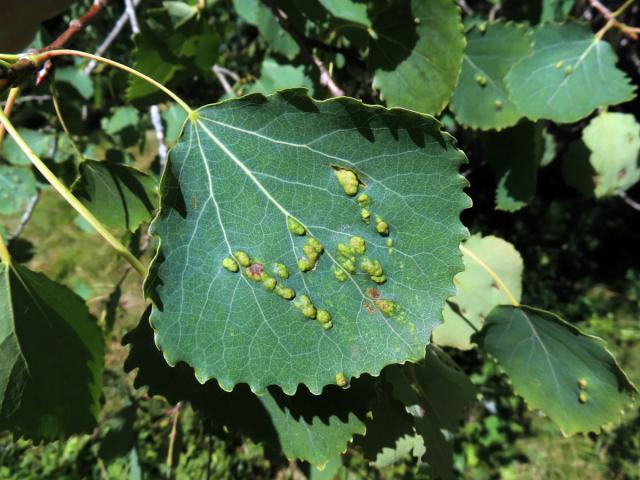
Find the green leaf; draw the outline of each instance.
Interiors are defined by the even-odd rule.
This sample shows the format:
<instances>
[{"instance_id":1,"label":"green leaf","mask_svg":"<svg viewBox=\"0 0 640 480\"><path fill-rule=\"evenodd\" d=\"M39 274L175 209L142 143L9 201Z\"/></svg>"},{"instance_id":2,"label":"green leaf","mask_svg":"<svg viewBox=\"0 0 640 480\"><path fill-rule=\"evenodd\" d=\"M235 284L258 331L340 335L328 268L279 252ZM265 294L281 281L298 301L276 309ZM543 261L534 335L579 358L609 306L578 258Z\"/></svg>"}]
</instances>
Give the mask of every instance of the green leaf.
<instances>
[{"instance_id":1,"label":"green leaf","mask_svg":"<svg viewBox=\"0 0 640 480\"><path fill-rule=\"evenodd\" d=\"M428 349L424 362L416 365L394 366L385 371L386 378L393 384L394 396L413 412L415 430L423 439L426 450L423 457L431 466L436 478L453 479L453 451L451 443L443 435L442 430L455 431L464 413L471 403L475 401L475 388L466 376L450 357L432 344ZM419 448L413 452L422 453Z\"/></svg>"},{"instance_id":2,"label":"green leaf","mask_svg":"<svg viewBox=\"0 0 640 480\"><path fill-rule=\"evenodd\" d=\"M259 0L233 0L234 7L239 16L248 23L257 27L261 35L269 44L273 50L283 55L289 59L295 58L299 52L299 47L294 38L288 33L282 29L270 9Z\"/></svg>"},{"instance_id":3,"label":"green leaf","mask_svg":"<svg viewBox=\"0 0 640 480\"><path fill-rule=\"evenodd\" d=\"M165 142L171 147L176 144L182 131L187 115L183 108L174 104L162 112L161 116L165 123Z\"/></svg>"},{"instance_id":4,"label":"green leaf","mask_svg":"<svg viewBox=\"0 0 640 480\"><path fill-rule=\"evenodd\" d=\"M469 127L485 130L490 129L500 129L515 125L522 115L510 99L505 82L505 77L515 63L530 53L532 48L532 35L528 28L521 24L499 22L486 25L484 29L476 28L467 33L467 43L460 80L453 96L451 106L459 123Z\"/></svg>"},{"instance_id":5,"label":"green leaf","mask_svg":"<svg viewBox=\"0 0 640 480\"><path fill-rule=\"evenodd\" d=\"M571 142L565 152L562 164L562 175L565 182L577 190L584 196L588 198L594 197L595 184L594 180L596 173L589 160L590 152L582 140Z\"/></svg>"},{"instance_id":6,"label":"green leaf","mask_svg":"<svg viewBox=\"0 0 640 480\"><path fill-rule=\"evenodd\" d=\"M385 447L378 455L374 464L378 468L384 468L409 458L422 458L426 451L423 436L416 434L406 435L397 439L395 446L393 448Z\"/></svg>"},{"instance_id":7,"label":"green leaf","mask_svg":"<svg viewBox=\"0 0 640 480\"><path fill-rule=\"evenodd\" d=\"M18 132L38 157L42 158L47 157L52 149L55 139L54 135L35 130L23 128L17 128ZM25 155L12 138L8 137L3 143L3 148L2 153L4 158L10 163L16 165L31 165L30 161Z\"/></svg>"},{"instance_id":8,"label":"green leaf","mask_svg":"<svg viewBox=\"0 0 640 480\"><path fill-rule=\"evenodd\" d=\"M127 334L123 342L131 345L131 351L125 363L125 371L138 370L135 382L136 387L148 386L151 394L165 396L172 404L184 400L191 402L194 408L213 421L218 428L226 427L230 432L246 434L257 442L265 442L277 452L283 451L289 459L299 458L321 468L345 450L353 435L365 433L365 420L369 409L368 405L374 396L373 379L356 382L347 390L331 387L320 396L314 396L306 389L300 388L294 397L287 397L278 389L271 387L261 396L256 396L244 385L237 386L232 392L225 392L214 379L202 385L197 381L191 368L182 363L170 368L155 345L153 330L149 327L149 308L136 329Z\"/></svg>"},{"instance_id":9,"label":"green leaf","mask_svg":"<svg viewBox=\"0 0 640 480\"><path fill-rule=\"evenodd\" d=\"M164 8L148 9L148 20L140 24L141 32L134 39L136 46L133 52L136 69L165 85L192 77L198 73L208 74L217 58L219 40L215 31L205 18L200 16L188 17L178 20L171 2L165 2ZM138 101L144 99L147 103L159 94L156 88L138 77L131 77L127 91L127 96L130 101Z\"/></svg>"},{"instance_id":10,"label":"green leaf","mask_svg":"<svg viewBox=\"0 0 640 480\"><path fill-rule=\"evenodd\" d=\"M576 2L575 0L542 0L542 11L540 19L540 23L549 22L560 22L566 20L573 8Z\"/></svg>"},{"instance_id":11,"label":"green leaf","mask_svg":"<svg viewBox=\"0 0 640 480\"><path fill-rule=\"evenodd\" d=\"M617 420L623 410L631 400L636 391L601 339L583 334L580 330L551 313L529 307L498 306L489 315L481 332L472 339L495 358L510 378L515 391L525 399L530 407L542 410L559 426L563 434L568 436L580 432L597 432L602 425Z\"/></svg>"},{"instance_id":12,"label":"green leaf","mask_svg":"<svg viewBox=\"0 0 640 480\"><path fill-rule=\"evenodd\" d=\"M444 324L436 328L433 333L433 342L438 345L467 350L472 348L470 338L473 333L481 328L486 317L496 305L511 303L509 298L492 277L476 260L465 253L462 258L466 269L453 279L457 289L457 294L449 300L460 309L457 313L448 303L443 312ZM498 237L474 235L464 243L465 247L492 269L503 282L518 302L521 298L522 288L523 260L513 245Z\"/></svg>"},{"instance_id":13,"label":"green leaf","mask_svg":"<svg viewBox=\"0 0 640 480\"><path fill-rule=\"evenodd\" d=\"M595 184L595 197L609 196L628 189L640 180L640 167L639 163L640 145L640 126L632 114L603 112L592 120L582 133L582 139L591 152L590 162L596 175L592 177Z\"/></svg>"},{"instance_id":14,"label":"green leaf","mask_svg":"<svg viewBox=\"0 0 640 480\"><path fill-rule=\"evenodd\" d=\"M486 157L489 164L494 171L498 180L498 185L496 193L496 209L514 212L526 206L536 192L538 168L544 153L544 141L542 135L542 130L529 121L524 121L515 126L500 132L490 132L485 136ZM513 154L518 151L518 155Z\"/></svg>"},{"instance_id":15,"label":"green leaf","mask_svg":"<svg viewBox=\"0 0 640 480\"><path fill-rule=\"evenodd\" d=\"M16 167L8 165L0 165L0 215L12 215L24 209L32 196L36 193L36 180L31 170L23 167Z\"/></svg>"},{"instance_id":16,"label":"green leaf","mask_svg":"<svg viewBox=\"0 0 640 480\"><path fill-rule=\"evenodd\" d=\"M358 3L351 0L318 0L320 4L324 7L335 17L366 27L371 27L371 22L368 16L367 7L366 3Z\"/></svg>"},{"instance_id":17,"label":"green leaf","mask_svg":"<svg viewBox=\"0 0 640 480\"><path fill-rule=\"evenodd\" d=\"M75 66L74 66L60 68L55 70L55 78L56 82L62 83L67 85L78 93L83 98L87 100L91 99L94 94L94 89L91 77L80 68Z\"/></svg>"},{"instance_id":18,"label":"green leaf","mask_svg":"<svg viewBox=\"0 0 640 480\"><path fill-rule=\"evenodd\" d=\"M388 106L405 108L420 112L437 114L446 106L456 86L462 65L462 58L465 45L465 40L458 6L450 0L393 0L389 2L376 2L384 7L378 9L373 19L373 39L370 47L369 64L374 73L373 88L378 89Z\"/></svg>"},{"instance_id":19,"label":"green leaf","mask_svg":"<svg viewBox=\"0 0 640 480\"><path fill-rule=\"evenodd\" d=\"M104 161L86 160L79 165L79 177L74 184L72 189L74 193L80 200L101 222L110 228L134 232L142 223L150 220L156 204L156 183L155 179L131 167Z\"/></svg>"},{"instance_id":20,"label":"green leaf","mask_svg":"<svg viewBox=\"0 0 640 480\"><path fill-rule=\"evenodd\" d=\"M152 319L158 344L171 364L182 360L193 366L200 381L216 378L225 390L245 381L255 393L277 384L289 395L303 382L314 394L343 374L345 381L365 373L377 374L386 364L422 359L432 329L440 322L444 300L453 294L452 278L461 268L458 244L467 234L458 217L469 204L458 168L465 158L434 118L407 111L368 106L347 97L315 103L302 90L288 90L269 97L253 95L202 108L173 151L161 193L163 206L151 229L163 242L146 287L155 304ZM326 330L314 317L313 307L329 312L334 327ZM287 279L276 275L276 263L285 265L291 275ZM369 204L370 222L362 221L360 202ZM353 189L368 196L367 200L344 193ZM238 269L236 261L253 267ZM354 238L359 247L346 247ZM295 301L284 299L295 291Z\"/></svg>"},{"instance_id":21,"label":"green leaf","mask_svg":"<svg viewBox=\"0 0 640 480\"><path fill-rule=\"evenodd\" d=\"M94 428L100 408L104 349L102 333L81 299L67 288L50 280L42 274L33 272L18 264L10 265L0 264L0 339L0 359L2 359L0 371L0 429L7 429L37 441L62 439L76 433L89 432Z\"/></svg>"},{"instance_id":22,"label":"green leaf","mask_svg":"<svg viewBox=\"0 0 640 480\"><path fill-rule=\"evenodd\" d=\"M248 88L247 93L256 93L269 94L274 93L279 90L296 87L303 87L308 89L310 95L314 94L313 83L305 74L303 66L295 67L291 65L283 65L270 58L266 58L262 64L260 78Z\"/></svg>"},{"instance_id":23,"label":"green leaf","mask_svg":"<svg viewBox=\"0 0 640 480\"><path fill-rule=\"evenodd\" d=\"M569 123L577 121L589 115L595 108L622 103L634 98L634 88L622 71L616 68L617 58L609 43L595 38L588 25L571 22L559 25L547 24L537 27L534 34L534 48L532 54L519 62L512 68L506 79L512 100L523 114L531 119L547 119L562 123Z\"/></svg>"},{"instance_id":24,"label":"green leaf","mask_svg":"<svg viewBox=\"0 0 640 480\"><path fill-rule=\"evenodd\" d=\"M138 111L135 107L129 106L114 108L112 115L110 117L106 117L102 119L101 125L104 132L111 136L115 136L125 130L137 127L139 123L140 119Z\"/></svg>"}]
</instances>

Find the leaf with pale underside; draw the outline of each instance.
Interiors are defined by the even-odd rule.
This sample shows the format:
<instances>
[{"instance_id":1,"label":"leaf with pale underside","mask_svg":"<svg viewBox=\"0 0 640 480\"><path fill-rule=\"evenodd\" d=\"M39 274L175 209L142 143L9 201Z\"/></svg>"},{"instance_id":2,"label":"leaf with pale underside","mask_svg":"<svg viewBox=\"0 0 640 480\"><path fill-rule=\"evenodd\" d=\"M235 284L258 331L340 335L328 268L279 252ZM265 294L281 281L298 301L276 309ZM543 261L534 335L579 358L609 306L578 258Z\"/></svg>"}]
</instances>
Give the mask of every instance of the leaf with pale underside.
<instances>
[{"instance_id":1,"label":"leaf with pale underside","mask_svg":"<svg viewBox=\"0 0 640 480\"><path fill-rule=\"evenodd\" d=\"M591 150L590 162L596 174L592 177L595 185L595 196L599 198L617 193L628 189L640 180L640 125L632 114L604 112L591 121L582 133L584 144Z\"/></svg>"},{"instance_id":2,"label":"leaf with pale underside","mask_svg":"<svg viewBox=\"0 0 640 480\"><path fill-rule=\"evenodd\" d=\"M463 125L483 130L492 129L500 129L515 125L522 115L514 103L510 101L504 78L515 63L530 53L532 46L532 36L528 28L521 24L500 22L487 25L484 29L476 28L467 33L467 47L465 51L461 76L452 99L451 108L454 112L457 120Z\"/></svg>"},{"instance_id":3,"label":"leaf with pale underside","mask_svg":"<svg viewBox=\"0 0 640 480\"><path fill-rule=\"evenodd\" d=\"M15 433L38 441L63 439L73 434L90 432L95 426L100 407L104 348L102 333L81 298L66 288L18 264L0 264L0 429L8 429Z\"/></svg>"},{"instance_id":4,"label":"leaf with pale underside","mask_svg":"<svg viewBox=\"0 0 640 480\"><path fill-rule=\"evenodd\" d=\"M434 329L433 342L438 345L467 350L473 348L470 338L475 331L481 328L485 318L496 305L510 304L510 299L496 281L478 261L465 253L462 258L466 269L457 275L454 280L458 293L449 300L460 310L456 312L448 303L443 312L444 324ZM465 247L476 256L502 280L516 300L520 300L522 288L523 261L518 251L508 242L498 237L474 235L464 243Z\"/></svg>"},{"instance_id":5,"label":"leaf with pale underside","mask_svg":"<svg viewBox=\"0 0 640 480\"><path fill-rule=\"evenodd\" d=\"M467 234L458 217L469 204L458 168L465 158L434 118L406 111L367 106L353 99L342 98L319 102L311 100L304 90L288 90L269 97L253 95L202 108L173 151L162 188L162 208L151 229L162 243L146 287L155 304L151 320L160 347L171 364L182 360L192 366L201 382L215 377L225 390L243 382L259 393L269 385L279 385L289 395L302 383L316 394L342 374L347 381L364 373L378 374L386 364L422 359L432 329L440 323L444 300L454 293L452 278L462 267L458 245ZM305 318L301 308L250 278L244 268L235 274L223 268L223 261L239 251L247 253L258 271L263 270L282 287L294 289L300 302L306 294L317 308L329 311L334 327L326 331L318 321ZM363 222L357 198L348 196L337 179L335 168L343 168L358 176L360 192L370 196L371 223ZM353 255L356 268L352 275L344 266L347 260L338 253L338 243L348 243L354 235L365 240L365 255ZM296 265L311 237L325 248L313 270L302 273ZM375 283L361 265L365 258L378 262L384 271L383 284ZM288 217L296 218L305 227L306 235L298 236L287 230ZM291 276L284 280L273 273L276 262L286 265ZM376 232L376 216L389 224L388 237Z\"/></svg>"},{"instance_id":6,"label":"leaf with pale underside","mask_svg":"<svg viewBox=\"0 0 640 480\"><path fill-rule=\"evenodd\" d=\"M494 357L510 378L516 393L522 396L530 407L542 410L559 426L565 436L581 432L598 432L601 426L617 420L630 403L636 391L601 339L583 334L580 330L552 313L528 307L498 306L488 316L481 331L472 340Z\"/></svg>"},{"instance_id":7,"label":"leaf with pale underside","mask_svg":"<svg viewBox=\"0 0 640 480\"><path fill-rule=\"evenodd\" d=\"M401 107L425 113L438 114L449 101L457 83L462 65L462 58L465 42L459 9L455 2L448 0L394 0L390 2L375 2L374 6L371 44L368 61L371 69L375 70L373 88L379 90L387 105L393 107Z\"/></svg>"},{"instance_id":8,"label":"leaf with pale underside","mask_svg":"<svg viewBox=\"0 0 640 480\"><path fill-rule=\"evenodd\" d=\"M537 28L534 33L534 46L532 54L516 64L506 77L507 84L512 100L523 114L532 120L547 119L562 123L571 123L587 116L596 108L622 103L631 100L635 95L633 87L623 72L616 68L617 57L611 47L607 42L595 38L588 25L571 22L563 24L545 24Z\"/></svg>"}]
</instances>

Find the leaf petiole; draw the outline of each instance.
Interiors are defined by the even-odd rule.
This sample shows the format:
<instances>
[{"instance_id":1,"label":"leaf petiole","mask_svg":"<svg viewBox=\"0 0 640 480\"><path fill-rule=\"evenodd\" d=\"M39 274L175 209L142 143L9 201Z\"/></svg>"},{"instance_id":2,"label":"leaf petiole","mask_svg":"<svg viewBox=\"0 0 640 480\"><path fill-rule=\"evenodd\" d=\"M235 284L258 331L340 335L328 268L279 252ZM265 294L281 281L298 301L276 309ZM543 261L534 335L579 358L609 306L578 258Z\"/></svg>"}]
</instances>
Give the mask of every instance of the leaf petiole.
<instances>
[{"instance_id":1,"label":"leaf petiole","mask_svg":"<svg viewBox=\"0 0 640 480\"><path fill-rule=\"evenodd\" d=\"M460 245L460 249L463 253L471 258L479 264L481 268L485 270L495 281L509 299L509 300L513 306L518 307L520 304L512 293L497 273L487 264L483 260L470 250L465 247L464 245Z\"/></svg>"},{"instance_id":2,"label":"leaf petiole","mask_svg":"<svg viewBox=\"0 0 640 480\"><path fill-rule=\"evenodd\" d=\"M1 235L0 238L0 261L8 266L11 262L11 257L7 247L4 242L4 240Z\"/></svg>"},{"instance_id":3,"label":"leaf petiole","mask_svg":"<svg viewBox=\"0 0 640 480\"><path fill-rule=\"evenodd\" d=\"M126 259L137 272L144 277L147 272L146 267L117 239L107 230L104 226L72 193L55 175L33 151L17 131L4 112L0 111L0 122L22 151L31 161L36 168L59 194L106 240L116 252ZM0 247L0 255L4 261L8 261L8 251L4 252Z\"/></svg>"},{"instance_id":4,"label":"leaf petiole","mask_svg":"<svg viewBox=\"0 0 640 480\"><path fill-rule=\"evenodd\" d=\"M135 76L143 80L157 88L174 100L179 106L185 110L191 120L196 120L197 114L194 110L190 108L188 104L172 91L160 83L148 76L132 68L118 62L96 55L81 51L68 49L57 49L36 54L29 57L35 64L40 64L49 59L61 56L73 56L85 58L119 69L127 73Z\"/></svg>"}]
</instances>

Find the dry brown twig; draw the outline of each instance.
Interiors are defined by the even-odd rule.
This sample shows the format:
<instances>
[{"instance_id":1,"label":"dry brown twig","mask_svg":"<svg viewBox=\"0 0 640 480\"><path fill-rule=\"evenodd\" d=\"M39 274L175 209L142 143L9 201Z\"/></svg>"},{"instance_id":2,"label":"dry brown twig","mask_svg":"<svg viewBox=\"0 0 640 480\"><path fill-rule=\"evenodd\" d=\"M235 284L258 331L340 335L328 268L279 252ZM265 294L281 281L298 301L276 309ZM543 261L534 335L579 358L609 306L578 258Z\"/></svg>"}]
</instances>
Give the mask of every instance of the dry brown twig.
<instances>
[{"instance_id":1,"label":"dry brown twig","mask_svg":"<svg viewBox=\"0 0 640 480\"><path fill-rule=\"evenodd\" d=\"M271 9L279 24L283 29L292 36L298 45L301 51L316 67L320 73L320 83L328 89L332 96L336 97L345 95L344 91L336 84L329 71L324 64L309 48L304 37L290 25L286 13L279 8L273 0L263 0L263 3Z\"/></svg>"},{"instance_id":2,"label":"dry brown twig","mask_svg":"<svg viewBox=\"0 0 640 480\"><path fill-rule=\"evenodd\" d=\"M608 22L596 33L596 38L601 39L607 31L612 28L616 28L620 30L622 34L633 40L638 40L640 32L640 27L633 27L619 21L617 18L629 8L633 4L635 0L628 0L621 6L613 12L610 10L598 0L589 0L590 6L599 12Z\"/></svg>"}]
</instances>

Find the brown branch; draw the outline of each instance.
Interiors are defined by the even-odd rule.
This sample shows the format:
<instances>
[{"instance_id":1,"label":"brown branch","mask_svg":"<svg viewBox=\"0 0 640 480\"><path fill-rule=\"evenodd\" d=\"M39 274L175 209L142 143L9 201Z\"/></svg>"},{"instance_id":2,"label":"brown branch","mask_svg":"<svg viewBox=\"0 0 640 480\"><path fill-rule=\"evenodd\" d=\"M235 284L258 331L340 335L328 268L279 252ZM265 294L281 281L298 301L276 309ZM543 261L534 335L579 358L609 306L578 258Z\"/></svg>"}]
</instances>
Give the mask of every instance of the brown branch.
<instances>
[{"instance_id":1,"label":"brown branch","mask_svg":"<svg viewBox=\"0 0 640 480\"><path fill-rule=\"evenodd\" d=\"M89 8L81 17L71 20L67 29L51 43L41 51L45 51L59 49L63 47L79 32L98 15L107 4L109 0L94 0L93 4ZM36 86L41 84L49 74L53 66L52 60L47 60L38 73L36 80Z\"/></svg>"},{"instance_id":2,"label":"brown branch","mask_svg":"<svg viewBox=\"0 0 640 480\"><path fill-rule=\"evenodd\" d=\"M173 417L172 428L170 433L168 450L166 462L168 474L170 477L173 466L174 445L177 435L177 425L180 413L182 406L182 402L178 402L173 410Z\"/></svg>"},{"instance_id":3,"label":"brown branch","mask_svg":"<svg viewBox=\"0 0 640 480\"><path fill-rule=\"evenodd\" d=\"M320 73L320 84L326 87L330 92L332 96L336 97L345 95L343 90L336 84L327 68L324 64L309 48L304 37L291 26L285 13L277 6L273 0L261 0L265 5L270 8L276 19L281 27L294 38L299 47L301 52L316 66Z\"/></svg>"},{"instance_id":4,"label":"brown branch","mask_svg":"<svg viewBox=\"0 0 640 480\"><path fill-rule=\"evenodd\" d=\"M623 13L627 8L633 4L634 0L627 0L623 5L613 12L606 7L598 0L589 0L590 6L599 12L607 21L605 25L595 34L596 38L601 39L607 31L614 27L619 29L622 34L633 40L638 40L640 32L640 28L627 25L624 23L617 20L617 17Z\"/></svg>"}]
</instances>

